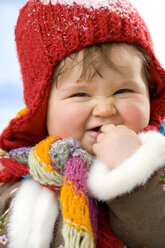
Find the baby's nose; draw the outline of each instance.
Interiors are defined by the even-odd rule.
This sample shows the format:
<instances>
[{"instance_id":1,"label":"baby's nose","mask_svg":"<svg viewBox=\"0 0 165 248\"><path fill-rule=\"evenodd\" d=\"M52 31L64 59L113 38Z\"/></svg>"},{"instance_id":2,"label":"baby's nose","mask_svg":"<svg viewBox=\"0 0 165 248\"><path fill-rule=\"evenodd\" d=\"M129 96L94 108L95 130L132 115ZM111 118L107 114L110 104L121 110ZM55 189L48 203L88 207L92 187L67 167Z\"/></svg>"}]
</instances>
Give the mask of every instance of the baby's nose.
<instances>
[{"instance_id":1,"label":"baby's nose","mask_svg":"<svg viewBox=\"0 0 165 248\"><path fill-rule=\"evenodd\" d=\"M105 99L97 99L94 106L93 111L93 116L98 117L107 117L113 115L115 115L117 111L116 110L115 105L112 99L107 98Z\"/></svg>"}]
</instances>

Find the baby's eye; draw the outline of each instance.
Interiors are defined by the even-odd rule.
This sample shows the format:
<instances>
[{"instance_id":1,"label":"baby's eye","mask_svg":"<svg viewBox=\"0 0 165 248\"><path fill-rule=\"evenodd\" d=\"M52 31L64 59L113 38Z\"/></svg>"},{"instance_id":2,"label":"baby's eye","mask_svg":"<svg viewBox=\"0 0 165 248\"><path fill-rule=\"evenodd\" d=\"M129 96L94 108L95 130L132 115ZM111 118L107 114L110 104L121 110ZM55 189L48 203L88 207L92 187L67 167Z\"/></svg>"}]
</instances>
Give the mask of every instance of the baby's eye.
<instances>
[{"instance_id":1,"label":"baby's eye","mask_svg":"<svg viewBox=\"0 0 165 248\"><path fill-rule=\"evenodd\" d=\"M89 95L85 93L77 93L70 96L73 97L85 97Z\"/></svg>"},{"instance_id":2,"label":"baby's eye","mask_svg":"<svg viewBox=\"0 0 165 248\"><path fill-rule=\"evenodd\" d=\"M119 89L121 90L117 90L114 94L114 95L118 94L129 93L127 92L132 92L132 90L130 89Z\"/></svg>"}]
</instances>

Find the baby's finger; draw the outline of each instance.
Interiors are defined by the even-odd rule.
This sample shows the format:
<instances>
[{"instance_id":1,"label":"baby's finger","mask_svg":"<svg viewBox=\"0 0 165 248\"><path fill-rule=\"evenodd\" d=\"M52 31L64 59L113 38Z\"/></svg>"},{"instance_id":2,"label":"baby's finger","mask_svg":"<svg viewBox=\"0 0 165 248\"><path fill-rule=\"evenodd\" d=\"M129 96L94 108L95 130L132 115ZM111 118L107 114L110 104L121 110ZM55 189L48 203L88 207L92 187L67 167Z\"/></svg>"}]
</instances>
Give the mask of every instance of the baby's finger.
<instances>
[{"instance_id":1,"label":"baby's finger","mask_svg":"<svg viewBox=\"0 0 165 248\"><path fill-rule=\"evenodd\" d=\"M100 131L104 133L114 130L115 127L116 129L116 126L112 124L105 124L107 125L103 125L100 130Z\"/></svg>"},{"instance_id":2,"label":"baby's finger","mask_svg":"<svg viewBox=\"0 0 165 248\"><path fill-rule=\"evenodd\" d=\"M95 143L92 148L94 154L96 155L99 148L99 145L96 143Z\"/></svg>"},{"instance_id":3,"label":"baby's finger","mask_svg":"<svg viewBox=\"0 0 165 248\"><path fill-rule=\"evenodd\" d=\"M104 138L104 134L102 133L100 133L97 137L97 143L101 143L102 142Z\"/></svg>"}]
</instances>

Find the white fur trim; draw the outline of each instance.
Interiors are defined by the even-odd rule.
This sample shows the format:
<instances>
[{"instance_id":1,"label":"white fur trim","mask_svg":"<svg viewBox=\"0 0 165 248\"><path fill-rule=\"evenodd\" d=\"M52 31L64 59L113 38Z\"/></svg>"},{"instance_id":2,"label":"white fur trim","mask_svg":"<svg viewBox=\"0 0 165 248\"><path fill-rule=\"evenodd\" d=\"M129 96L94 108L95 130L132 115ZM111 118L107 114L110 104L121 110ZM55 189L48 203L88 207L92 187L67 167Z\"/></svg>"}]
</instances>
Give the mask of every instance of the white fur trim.
<instances>
[{"instance_id":1,"label":"white fur trim","mask_svg":"<svg viewBox=\"0 0 165 248\"><path fill-rule=\"evenodd\" d=\"M32 179L25 179L22 184L18 190L12 206L12 211L11 215L9 219L8 230L8 240L9 238L8 248L49 248L52 237L55 221L57 217L59 210L58 202L56 197L54 193L47 189L41 186L36 182Z\"/></svg>"},{"instance_id":2,"label":"white fur trim","mask_svg":"<svg viewBox=\"0 0 165 248\"><path fill-rule=\"evenodd\" d=\"M144 185L151 176L151 175L165 164L165 137L158 133L153 131L149 131L149 132L138 134L142 142L142 146L129 158L123 162L120 166L112 170L109 169L102 161L96 160L90 171L88 175L87 184L88 190L91 195L96 198L100 200L106 200L104 201L110 200L118 196L123 194L128 193L133 190L136 186Z\"/></svg>"}]
</instances>

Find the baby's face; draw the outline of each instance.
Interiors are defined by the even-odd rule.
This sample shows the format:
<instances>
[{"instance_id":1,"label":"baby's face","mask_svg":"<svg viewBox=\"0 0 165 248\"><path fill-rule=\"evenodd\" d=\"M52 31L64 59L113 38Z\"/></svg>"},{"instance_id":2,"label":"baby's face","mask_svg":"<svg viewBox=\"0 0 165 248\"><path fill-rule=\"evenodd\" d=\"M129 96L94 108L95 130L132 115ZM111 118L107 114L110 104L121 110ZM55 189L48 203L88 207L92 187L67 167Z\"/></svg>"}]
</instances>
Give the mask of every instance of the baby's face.
<instances>
[{"instance_id":1,"label":"baby's face","mask_svg":"<svg viewBox=\"0 0 165 248\"><path fill-rule=\"evenodd\" d=\"M51 90L48 103L47 120L47 129L49 135L57 135L63 137L72 137L80 142L82 147L92 154L92 147L95 142L100 130L100 127L106 124L120 125L124 125L136 132L136 133L140 131L148 125L150 116L150 103L147 83L145 77L142 60L137 56L136 49L127 45L122 45L126 53L114 49L111 59L118 67L117 69L106 66L101 69L101 76L97 73L89 83L84 80L80 80L81 71L82 69L80 63L76 66L66 75L60 78L59 77L58 86L54 85Z\"/></svg>"}]
</instances>

